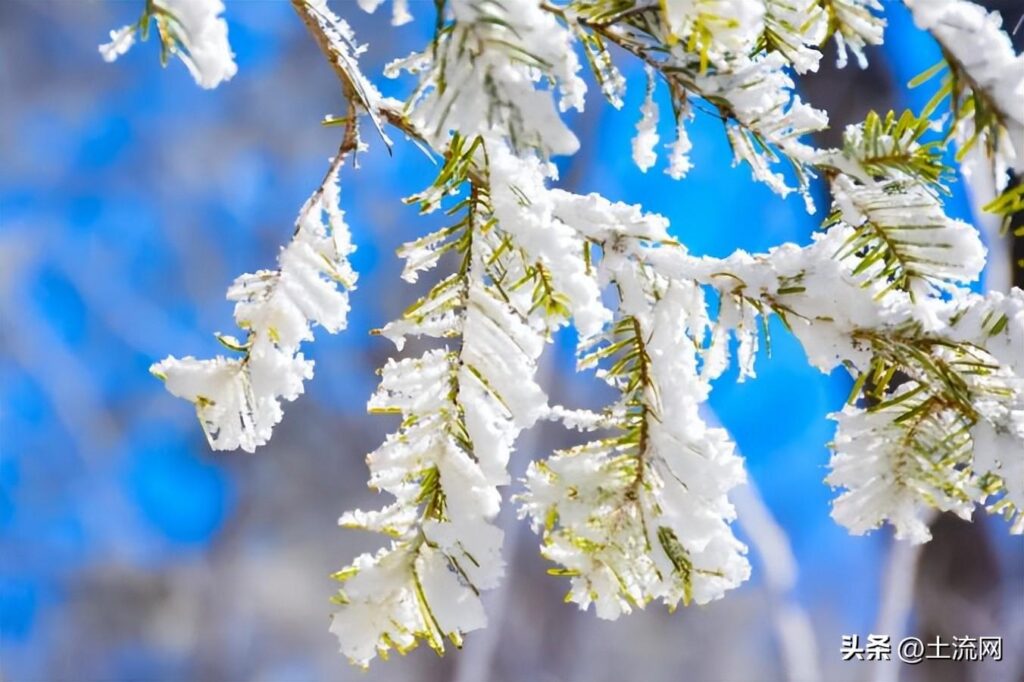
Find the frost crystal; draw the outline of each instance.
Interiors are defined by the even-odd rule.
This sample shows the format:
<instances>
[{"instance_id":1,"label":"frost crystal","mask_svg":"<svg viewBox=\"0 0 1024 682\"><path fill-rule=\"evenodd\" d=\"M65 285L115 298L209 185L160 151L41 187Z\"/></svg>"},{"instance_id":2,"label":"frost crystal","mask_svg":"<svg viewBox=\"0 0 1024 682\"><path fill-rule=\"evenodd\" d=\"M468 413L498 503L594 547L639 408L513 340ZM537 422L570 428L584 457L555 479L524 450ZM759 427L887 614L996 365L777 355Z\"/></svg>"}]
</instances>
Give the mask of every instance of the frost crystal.
<instances>
[{"instance_id":1,"label":"frost crystal","mask_svg":"<svg viewBox=\"0 0 1024 682\"><path fill-rule=\"evenodd\" d=\"M409 11L408 0L392 0L392 17L391 24L394 26L400 26L410 22L413 18ZM357 0L360 8L369 13L375 12L378 7L384 3L384 0Z\"/></svg>"},{"instance_id":2,"label":"frost crystal","mask_svg":"<svg viewBox=\"0 0 1024 682\"><path fill-rule=\"evenodd\" d=\"M674 179L682 179L689 171L693 167L689 157L689 153L692 149L692 145L686 129L685 123L680 121L676 128L676 138L669 146L669 165L664 172Z\"/></svg>"}]
</instances>

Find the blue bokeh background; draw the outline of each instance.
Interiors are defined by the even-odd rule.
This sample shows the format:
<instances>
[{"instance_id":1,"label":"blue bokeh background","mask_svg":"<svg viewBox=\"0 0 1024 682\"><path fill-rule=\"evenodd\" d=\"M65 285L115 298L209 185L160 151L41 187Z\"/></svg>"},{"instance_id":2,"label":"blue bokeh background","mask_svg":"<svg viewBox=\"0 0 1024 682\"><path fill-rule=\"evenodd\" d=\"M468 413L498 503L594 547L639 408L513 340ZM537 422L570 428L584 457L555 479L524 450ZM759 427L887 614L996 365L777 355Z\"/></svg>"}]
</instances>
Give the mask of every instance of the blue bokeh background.
<instances>
[{"instance_id":1,"label":"blue bokeh background","mask_svg":"<svg viewBox=\"0 0 1024 682\"><path fill-rule=\"evenodd\" d=\"M366 333L399 312L413 293L398 282L394 247L432 224L398 201L427 183L432 166L416 149L400 142L391 157L373 140L357 171L345 170L341 197L358 246L354 264L361 277L348 332L310 346L318 375L287 413L274 444L254 455L209 453L190 406L167 395L147 367L167 354L208 356L221 350L209 332L231 329L231 307L222 294L235 274L271 265L301 203L322 174L338 133L318 126L322 115L342 110L333 78L286 1L228 2L228 21L240 74L214 92L199 90L179 62L160 69L154 43L139 45L114 65L104 65L96 51L107 30L135 19L142 2L94 3L7 0L0 7L0 453L0 679L324 679L351 675L326 633L328 574L370 544L333 527L340 511L381 502L364 489L364 457L391 425L363 413L378 367L393 349ZM868 632L876 616L881 566L890 544L888 531L853 538L829 519L830 490L822 483L832 427L824 415L842 405L850 381L808 368L797 341L773 324L772 357L759 360L757 379L737 384L734 371L718 381L710 404L745 454L751 476L791 542L801 571L796 595L820 627L822 656L835 656L839 633ZM641 70L632 68L626 105L618 112L603 104L592 87L586 113L573 119L585 150L559 165L572 189L639 203L672 219L674 234L694 252L724 256L735 249L762 250L784 241L807 243L826 206L818 188L819 216L808 216L799 197L781 200L734 167L719 122L700 113L690 127L695 168L684 182L671 181L658 167L644 175L633 166L628 147L643 90ZM886 3L890 19L886 48L874 51L869 87L856 86L856 66L807 84L812 103L851 102L850 108L832 112L834 125L859 120L871 106L919 108L931 93L902 86L941 56L932 40L915 29L900 4ZM560 612L521 627L599 628L586 636L611 643L669 622L666 616L637 615L613 625L581 625L534 557L512 563L524 607ZM344 1L336 4L370 45L365 71L376 75L390 56L406 54L429 35L431 3L411 3L419 22L395 31ZM764 630L756 556L754 580L715 622ZM1022 553L999 522L983 521L1006 576L1021 576ZM553 393L567 402L585 402L592 384L555 369ZM410 667L389 669L394 675L443 676L449 670L419 651ZM571 678L563 661L550 670L519 656L535 680ZM572 367L572 335L561 336L552 351L554 368ZM960 182L947 203L952 216L973 219ZM386 94L400 95L408 83L385 83ZM515 554L536 554L529 534ZM675 616L699 629L701 613ZM760 652L767 634L750 634ZM543 457L550 444L524 454Z\"/></svg>"}]
</instances>

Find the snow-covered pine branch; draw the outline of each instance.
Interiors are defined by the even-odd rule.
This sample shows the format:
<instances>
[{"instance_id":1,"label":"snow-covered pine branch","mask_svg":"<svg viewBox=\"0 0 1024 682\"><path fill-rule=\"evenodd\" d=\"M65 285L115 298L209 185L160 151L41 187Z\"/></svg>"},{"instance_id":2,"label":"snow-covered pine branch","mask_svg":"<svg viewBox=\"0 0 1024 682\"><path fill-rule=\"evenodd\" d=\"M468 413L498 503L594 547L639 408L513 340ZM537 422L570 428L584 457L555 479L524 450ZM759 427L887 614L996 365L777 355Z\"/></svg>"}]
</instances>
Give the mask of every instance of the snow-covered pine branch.
<instances>
[{"instance_id":1,"label":"snow-covered pine branch","mask_svg":"<svg viewBox=\"0 0 1024 682\"><path fill-rule=\"evenodd\" d=\"M798 187L805 195L813 171L810 166L813 150L799 138L827 127L827 115L803 102L793 91L793 80L785 71L790 64L785 51L774 49L781 41L805 43L815 34L794 34L790 28L784 37L776 33L785 25L776 6L771 25L766 23L763 3L752 1L694 3L666 2L664 12L658 3L639 3L633 8L610 14L607 8L617 3L581 3L571 11L552 8L596 44L612 43L640 59L661 76L671 95L680 144L674 147L668 171L674 177L681 176L689 146L685 136L685 123L694 99L714 108L723 122L736 162L749 163L754 177L785 197L792 189L781 172L773 167L785 160L795 172ZM800 71L817 69L817 59L802 48L798 58ZM643 124L638 127L638 137L650 134L654 114L645 111ZM654 164L650 153L634 154L637 164L645 170ZM595 75L601 80L604 72L599 69ZM592 67L603 62L591 59Z\"/></svg>"},{"instance_id":2,"label":"snow-covered pine branch","mask_svg":"<svg viewBox=\"0 0 1024 682\"><path fill-rule=\"evenodd\" d=\"M1019 179L1024 173L1024 70L1024 56L1016 54L1009 36L1002 29L1002 19L998 14L966 0L905 0L918 26L932 34L942 50L943 60L914 80L914 85L942 76L930 106L937 107L947 99L950 114L946 137L955 139L963 173L973 185L989 188L981 198L986 211L1003 216L1005 229L1011 215L1024 209L1024 184ZM1016 186L1010 186L1011 171L1019 177Z\"/></svg>"},{"instance_id":3,"label":"snow-covered pine branch","mask_svg":"<svg viewBox=\"0 0 1024 682\"><path fill-rule=\"evenodd\" d=\"M224 6L222 0L146 0L144 9L138 21L110 32L110 41L99 48L104 61L113 62L135 44L137 34L144 40L148 40L151 24L155 25L161 46L161 62L166 66L170 57L176 56L183 62L198 85L204 88L214 88L233 77L237 69L228 39L228 25L222 17Z\"/></svg>"},{"instance_id":4,"label":"snow-covered pine branch","mask_svg":"<svg viewBox=\"0 0 1024 682\"><path fill-rule=\"evenodd\" d=\"M479 591L495 587L503 573L502 532L494 524L501 500L497 487L509 484L506 467L516 436L545 413L546 397L533 378L548 324L564 324L563 309L547 300L542 275L494 213L487 187L476 183L486 168L482 138L470 144L456 134L448 146L446 162L433 186L412 200L426 212L438 208L437 197L464 191L454 209L459 221L399 249L406 262L404 278L411 281L436 267L443 254L455 255L457 271L440 279L398 319L379 331L402 349L408 335L450 340L416 358L389 361L382 371L381 385L370 403L370 412L401 415L400 429L367 458L371 471L370 485L392 494L397 500L380 512L351 512L342 517L341 525L383 533L392 538L391 546L373 556L363 555L337 576L344 582L331 626L347 656L361 666L392 648L405 652L422 640L441 653L445 637L460 647L463 634L486 624Z\"/></svg>"},{"instance_id":5,"label":"snow-covered pine branch","mask_svg":"<svg viewBox=\"0 0 1024 682\"><path fill-rule=\"evenodd\" d=\"M906 111L898 118L892 111L883 119L872 111L863 124L849 127L845 132L843 150L821 154L830 175L834 209L826 224L840 224L855 228L850 238L837 252L837 258L857 260L852 274L860 275L866 285L884 281L888 285L876 294L879 299L893 289L907 292L913 299L945 291L955 293L958 287L976 280L984 267L985 249L976 230L969 224L947 218L941 200L944 170L936 143L922 143L921 139L928 129L928 119L919 119Z\"/></svg>"},{"instance_id":6,"label":"snow-covered pine branch","mask_svg":"<svg viewBox=\"0 0 1024 682\"><path fill-rule=\"evenodd\" d=\"M791 74L816 70L826 41L835 41L842 65L849 49L863 67L865 47L880 44L885 21L877 0L570 0L440 0L431 41L412 55L391 61L388 77L413 76L406 100L385 99L357 64L364 47L325 0L291 0L349 101L342 144L326 178L300 212L295 234L279 256L278 269L240 277L229 291L245 340L218 336L239 358L167 359L153 367L172 393L193 402L212 447L255 449L281 418L280 401L296 399L313 368L298 350L317 324L333 332L344 328L354 276L346 259L352 248L338 203L338 172L347 154L366 149L358 137L359 120L369 120L384 141L406 138L440 161L436 180L411 200L423 213L445 208L455 222L403 245L404 279L435 278L429 291L380 331L402 353L407 337L429 338L430 350L386 362L369 411L399 416L398 430L368 457L370 484L395 498L384 510L347 512L341 524L384 534L390 545L335 574L342 584L331 626L346 656L357 664L425 642L439 652L487 622L479 594L497 584L504 571L497 517L517 435L542 417L586 433L582 443L531 463L519 509L542 536L542 552L572 584L567 598L610 619L657 599L670 606L717 599L749 576L744 548L732 534L729 492L745 475L728 434L701 418L711 382L735 361L741 380L756 376L755 357L774 315L800 340L812 365L826 372L843 366L854 381L848 403L837 411L829 484L839 489L832 516L857 534L890 522L900 538L927 540L926 510L937 507L969 517L978 504L1009 518L1011 532L1024 533L1024 292L974 294L968 288L984 268L986 253L973 226L947 217L941 198L951 169L942 154L952 138L969 158L983 148L997 180L1021 161L1021 61L993 16L964 0L907 1L917 22L939 40L950 68L939 97L950 95L954 114L943 137L937 99L921 113L871 115L846 130L840 149L816 149L806 136L827 127L827 113L799 100ZM798 189L808 200L815 177L828 183L831 210L810 246L783 244L765 253L698 259L670 237L668 221L641 208L559 189L551 156L574 153L582 143L559 114L585 106L584 62L608 103L621 108L626 86L619 59L638 59L647 72L646 93L632 147L637 165L645 171L657 164L661 124L655 96L663 85L671 98L673 131L665 172L681 179L691 167L686 122L701 110L719 117L738 161L781 196ZM156 23L164 57L180 56L203 87L211 87L235 73L220 0L146 0L140 21L112 33L103 57L113 60ZM619 396L599 413L551 405L533 375L551 332L570 323L580 334L578 369L595 371ZM1024 207L1021 187L1008 189L988 207L1005 216ZM393 0L393 24L411 21L406 1ZM359 0L371 12L381 0Z\"/></svg>"},{"instance_id":7,"label":"snow-covered pine branch","mask_svg":"<svg viewBox=\"0 0 1024 682\"><path fill-rule=\"evenodd\" d=\"M599 332L580 339L579 368L597 368L600 377L619 392L620 398L593 422L611 433L529 465L526 493L521 496L522 510L543 537L542 554L562 566L549 572L572 579L567 598L585 609L593 602L598 617L613 619L658 598L672 610L681 602L702 604L718 598L750 576L744 548L729 528L735 514L726 493L745 478L743 467L726 432L706 425L699 411L711 388L698 369L700 344L710 324L703 289L694 280L673 280L660 275L644 258L647 246L669 242L667 222L659 216L644 216L636 207L611 203L596 195L582 197L555 190L555 219L586 235L593 265L615 292L618 304L612 321Z\"/></svg>"},{"instance_id":8,"label":"snow-covered pine branch","mask_svg":"<svg viewBox=\"0 0 1024 682\"><path fill-rule=\"evenodd\" d=\"M150 368L172 394L192 402L211 448L218 450L242 449L251 452L269 440L274 426L282 419L281 400L294 401L303 391L303 382L313 377L313 362L305 359L299 348L302 342L313 340L312 327L318 325L333 334L346 328L349 290L354 289L357 276L347 260L354 248L339 204L338 174L342 164L357 145L353 127L332 162L323 182L300 210L292 240L278 255L278 270L263 270L239 276L228 290L228 299L236 302L234 314L236 323L247 334L244 340L218 333L217 338L227 349L240 353L240 357L199 360L191 356L180 358L169 357Z\"/></svg>"},{"instance_id":9,"label":"snow-covered pine branch","mask_svg":"<svg viewBox=\"0 0 1024 682\"><path fill-rule=\"evenodd\" d=\"M811 247L782 246L760 257L739 253L724 259L695 259L664 248L652 256L665 272L711 285L722 294L722 307L704 357L706 371L714 373L726 365L730 329L740 337L740 366L753 375L753 353L766 316L777 315L802 344L810 362L826 373L844 366L856 380L847 407L831 416L839 423L828 483L847 490L836 500L834 518L858 534L890 521L900 536L920 541L930 537L919 520L930 507L954 510L968 517L977 503L1013 519L1012 532L1021 532L1022 481L1018 473L1024 451L1024 373L1024 293L1015 289L1009 296L994 292L986 296L962 292L953 300L912 298L908 292L891 290L880 300L885 284L866 287L847 261L832 257L855 232L848 226L825 233Z\"/></svg>"},{"instance_id":10,"label":"snow-covered pine branch","mask_svg":"<svg viewBox=\"0 0 1024 682\"><path fill-rule=\"evenodd\" d=\"M715 373L726 366L727 334L732 328L739 337L741 376L754 374L753 355L766 315L777 315L802 343L810 362L825 372L844 365L856 380L847 408L831 416L839 423L829 484L848 489L836 501L834 517L855 532L865 532L888 520L896 526L898 535L921 541L929 536L920 520L926 507L939 507L969 515L976 503L1014 519L1013 532L1021 532L1020 491L1013 476L1024 452L1024 414L1021 410L1024 321L1021 291L978 297L963 286L979 277L986 253L973 227L945 216L939 196L944 172L936 143L920 143L928 123L909 114L870 114L864 124L846 130L844 149L821 153L818 164L832 177L836 206L823 232L809 248L784 245L760 257L738 253L726 259L691 259L677 249L660 249L651 255L663 273L712 285L724 296L705 359L706 371Z\"/></svg>"}]
</instances>

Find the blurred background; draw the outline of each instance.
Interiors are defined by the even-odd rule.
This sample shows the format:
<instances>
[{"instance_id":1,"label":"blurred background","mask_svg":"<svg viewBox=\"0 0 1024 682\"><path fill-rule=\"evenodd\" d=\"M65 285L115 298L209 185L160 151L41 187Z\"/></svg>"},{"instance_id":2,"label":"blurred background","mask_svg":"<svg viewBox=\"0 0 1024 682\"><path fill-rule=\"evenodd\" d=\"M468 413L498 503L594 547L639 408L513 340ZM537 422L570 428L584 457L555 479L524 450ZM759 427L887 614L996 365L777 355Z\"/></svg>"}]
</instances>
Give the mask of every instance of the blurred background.
<instances>
[{"instance_id":1,"label":"blurred background","mask_svg":"<svg viewBox=\"0 0 1024 682\"><path fill-rule=\"evenodd\" d=\"M396 246L433 225L399 200L428 184L434 170L422 154L401 141L390 158L373 137L359 169L342 172L342 202L359 248L353 262L361 275L348 332L307 346L318 373L303 396L289 405L271 444L254 454L209 452L190 405L167 394L146 368L167 354L209 356L222 350L210 332L234 328L224 290L237 274L271 266L299 207L321 178L339 131L319 126L323 116L344 111L335 78L286 1L229 1L227 16L240 73L216 91L200 91L177 60L162 71L155 42L140 44L114 65L103 64L96 49L111 29L137 19L144 2L0 0L0 680L710 680L1024 680L1024 544L999 520L979 514L974 525L940 517L920 556L894 545L889 529L854 538L829 519L830 490L822 483L833 426L824 416L843 404L849 379L808 369L800 346L780 328L773 329L772 358L759 361L757 379L738 385L734 373L719 380L710 405L746 456L753 487L740 491L740 535L752 545L753 579L721 601L668 614L656 607L607 623L562 602L563 580L546 575L535 537L506 510L508 576L502 589L486 595L491 625L443 660L425 648L362 672L347 665L327 629L333 573L377 540L335 526L342 511L385 502L365 487L365 457L395 425L390 418L365 415L365 403L393 346L366 333L400 313L415 292L399 280ZM657 167L644 176L633 166L628 147L643 91L641 71L633 68L627 106L615 112L591 88L587 112L573 120L584 150L560 162L564 186L635 203L670 217L675 235L694 252L724 256L735 249L762 250L784 241L808 242L826 206L819 187L819 216L807 216L798 196L782 202L732 162L718 122L700 113L690 127L695 168L683 182L672 181ZM871 68L836 70L830 45L818 74L799 83L804 98L829 111L835 130L816 142L834 145L843 126L873 109L921 107L931 89L907 90L905 82L941 58L935 43L915 29L901 4L888 1L887 46L870 51ZM841 635L866 635L894 622L892 636L1002 635L1003 663L897 666L840 660ZM385 7L372 17L345 0L332 3L370 46L363 69L375 77L387 61L424 44L433 24L433 2L412 1L416 23L392 30ZM574 338L565 333L552 345L544 371L553 401L582 406L593 400L593 377L571 375ZM572 441L553 426L525 436L511 466L517 480L528 462ZM1008 287L1012 245L987 235L993 262L989 285ZM981 226L962 183L955 184L948 211ZM999 5L1010 28L1024 11L1016 0ZM383 82L385 94L401 95L409 83Z\"/></svg>"}]
</instances>

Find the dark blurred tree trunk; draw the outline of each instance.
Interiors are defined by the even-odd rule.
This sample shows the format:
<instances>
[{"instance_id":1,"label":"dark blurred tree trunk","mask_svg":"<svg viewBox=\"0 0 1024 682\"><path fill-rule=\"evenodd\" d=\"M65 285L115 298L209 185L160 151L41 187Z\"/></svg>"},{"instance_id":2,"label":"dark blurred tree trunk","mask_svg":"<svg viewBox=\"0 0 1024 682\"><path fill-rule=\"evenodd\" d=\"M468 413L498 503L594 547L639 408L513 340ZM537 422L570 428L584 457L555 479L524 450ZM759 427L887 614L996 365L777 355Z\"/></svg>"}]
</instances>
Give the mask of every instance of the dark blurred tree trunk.
<instances>
[{"instance_id":1,"label":"dark blurred tree trunk","mask_svg":"<svg viewBox=\"0 0 1024 682\"><path fill-rule=\"evenodd\" d=\"M985 636L1002 631L999 599L1001 588L1001 576L996 556L986 532L986 524L979 519L974 522L964 521L950 512L939 516L931 527L933 539L923 547L918 559L915 596L916 622L909 632L926 643L925 653L936 651L926 646L940 637L942 642L951 642L954 636ZM905 667L905 679L926 682L980 682L986 678L986 668L977 662L926 659L917 665ZM942 652L951 655L952 649L947 647ZM1004 647L1014 645L1010 642L1004 642Z\"/></svg>"}]
</instances>

